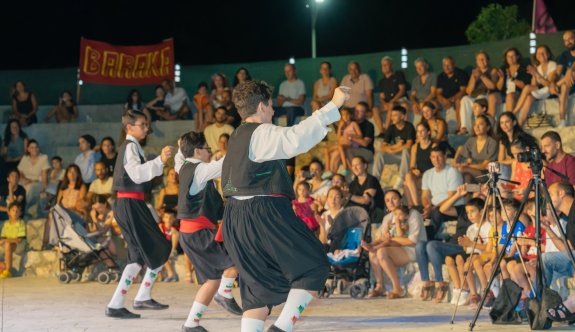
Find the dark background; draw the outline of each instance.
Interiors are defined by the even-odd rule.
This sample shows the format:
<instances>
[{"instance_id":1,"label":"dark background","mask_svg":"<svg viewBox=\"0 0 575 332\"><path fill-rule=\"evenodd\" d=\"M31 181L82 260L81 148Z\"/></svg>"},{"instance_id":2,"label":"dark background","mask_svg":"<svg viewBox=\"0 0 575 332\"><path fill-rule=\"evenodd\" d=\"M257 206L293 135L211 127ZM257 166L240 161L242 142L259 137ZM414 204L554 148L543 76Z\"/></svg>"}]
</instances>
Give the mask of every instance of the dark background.
<instances>
[{"instance_id":1,"label":"dark background","mask_svg":"<svg viewBox=\"0 0 575 332\"><path fill-rule=\"evenodd\" d=\"M30 2L17 0L3 3L3 17L0 21L4 47L0 54L0 69L23 69L73 67L78 65L80 36L120 45L133 45L155 43L170 37L174 37L176 61L184 65L231 63L287 59L291 56L298 58L311 56L311 28L310 9L306 8L307 0L197 1L136 1L120 0L87 1L83 0ZM504 1L464 0L419 1L399 0L325 0L320 6L317 27L317 56L331 56L396 50L402 47L413 48L440 47L467 44L464 31L484 6L494 2L505 5L518 4L521 17L531 23L533 1L529 0ZM546 0L547 7L559 31L575 27L575 0Z\"/></svg>"}]
</instances>

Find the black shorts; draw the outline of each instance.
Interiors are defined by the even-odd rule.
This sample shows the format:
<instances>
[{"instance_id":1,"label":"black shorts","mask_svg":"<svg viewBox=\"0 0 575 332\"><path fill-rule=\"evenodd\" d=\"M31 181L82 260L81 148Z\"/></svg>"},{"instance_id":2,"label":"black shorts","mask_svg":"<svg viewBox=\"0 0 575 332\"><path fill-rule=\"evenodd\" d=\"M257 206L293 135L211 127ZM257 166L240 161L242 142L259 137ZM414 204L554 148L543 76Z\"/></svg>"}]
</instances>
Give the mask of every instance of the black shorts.
<instances>
[{"instance_id":1,"label":"black shorts","mask_svg":"<svg viewBox=\"0 0 575 332\"><path fill-rule=\"evenodd\" d=\"M190 233L180 233L180 242L183 250L189 258L194 266L197 278L199 283L203 283L209 280L214 280L221 279L224 270L234 265L221 243L214 241L215 231L210 229L203 229L196 232Z\"/></svg>"}]
</instances>

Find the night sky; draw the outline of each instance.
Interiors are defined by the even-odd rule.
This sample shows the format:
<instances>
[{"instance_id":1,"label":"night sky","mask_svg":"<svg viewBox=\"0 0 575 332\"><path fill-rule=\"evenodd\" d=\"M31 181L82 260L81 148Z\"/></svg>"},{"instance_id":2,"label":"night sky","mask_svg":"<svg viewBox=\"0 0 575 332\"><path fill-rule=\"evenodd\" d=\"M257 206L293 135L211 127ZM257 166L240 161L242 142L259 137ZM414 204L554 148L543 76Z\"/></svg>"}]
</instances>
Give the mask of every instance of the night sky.
<instances>
[{"instance_id":1,"label":"night sky","mask_svg":"<svg viewBox=\"0 0 575 332\"><path fill-rule=\"evenodd\" d=\"M0 56L0 69L45 68L73 67L78 65L80 36L121 45L133 45L155 43L170 37L174 37L176 62L189 65L246 62L286 59L292 56L299 58L311 56L311 27L310 10L306 8L307 0L177 1L158 1L152 2L119 0L87 1L83 0L30 2L16 0L3 3L3 17L0 24L4 44ZM521 17L531 22L532 0L500 1L472 0L411 1L401 0L324 0L319 11L317 26L317 56L331 56L386 51L403 47L414 48L440 47L466 44L465 30L479 13L481 7L493 2L504 4L518 4ZM559 30L575 28L575 0L545 0Z\"/></svg>"}]
</instances>

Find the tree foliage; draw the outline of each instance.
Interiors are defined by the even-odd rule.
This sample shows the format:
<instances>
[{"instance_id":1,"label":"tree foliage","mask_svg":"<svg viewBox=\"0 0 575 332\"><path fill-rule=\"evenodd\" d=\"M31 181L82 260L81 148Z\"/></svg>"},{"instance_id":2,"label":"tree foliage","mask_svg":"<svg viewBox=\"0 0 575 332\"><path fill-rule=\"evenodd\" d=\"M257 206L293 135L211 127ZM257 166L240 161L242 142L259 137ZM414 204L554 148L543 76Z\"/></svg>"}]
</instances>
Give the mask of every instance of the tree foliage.
<instances>
[{"instance_id":1,"label":"tree foliage","mask_svg":"<svg viewBox=\"0 0 575 332\"><path fill-rule=\"evenodd\" d=\"M482 9L476 20L470 24L465 33L467 38L470 43L478 43L502 40L515 37L529 33L531 29L530 25L526 20L518 18L518 7L514 5L504 7L499 4L491 4Z\"/></svg>"}]
</instances>

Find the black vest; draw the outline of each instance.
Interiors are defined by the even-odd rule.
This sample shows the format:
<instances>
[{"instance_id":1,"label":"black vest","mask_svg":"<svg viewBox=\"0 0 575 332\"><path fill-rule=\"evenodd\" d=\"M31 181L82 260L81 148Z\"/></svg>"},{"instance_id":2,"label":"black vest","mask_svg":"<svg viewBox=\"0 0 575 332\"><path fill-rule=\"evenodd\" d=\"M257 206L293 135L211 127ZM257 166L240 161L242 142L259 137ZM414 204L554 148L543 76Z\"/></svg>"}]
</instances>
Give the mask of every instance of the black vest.
<instances>
[{"instance_id":1,"label":"black vest","mask_svg":"<svg viewBox=\"0 0 575 332\"><path fill-rule=\"evenodd\" d=\"M178 204L177 219L196 219L201 216L208 218L212 223L216 224L218 220L222 219L223 213L223 200L216 188L213 180L208 181L204 189L193 195L189 195L189 190L193 182L195 171L199 163L184 162L179 172L179 185Z\"/></svg>"},{"instance_id":2,"label":"black vest","mask_svg":"<svg viewBox=\"0 0 575 332\"><path fill-rule=\"evenodd\" d=\"M126 148L128 144L134 144L136 143L130 140L125 140L118 150L115 167L114 168L113 181L113 185L112 190L122 192L148 192L151 188L151 182L146 182L139 184L132 181L125 169L123 164L125 152ZM139 155L141 164L145 163L145 160L143 156Z\"/></svg>"},{"instance_id":3,"label":"black vest","mask_svg":"<svg viewBox=\"0 0 575 332\"><path fill-rule=\"evenodd\" d=\"M236 196L246 196L278 194L286 196L291 200L295 199L292 181L287 171L284 160L275 160L258 163L254 162L249 159L249 148L252 135L255 130L260 124L258 123L243 123L233 132L230 138L228 152L223 163L222 170L222 184L225 197Z\"/></svg>"}]
</instances>

